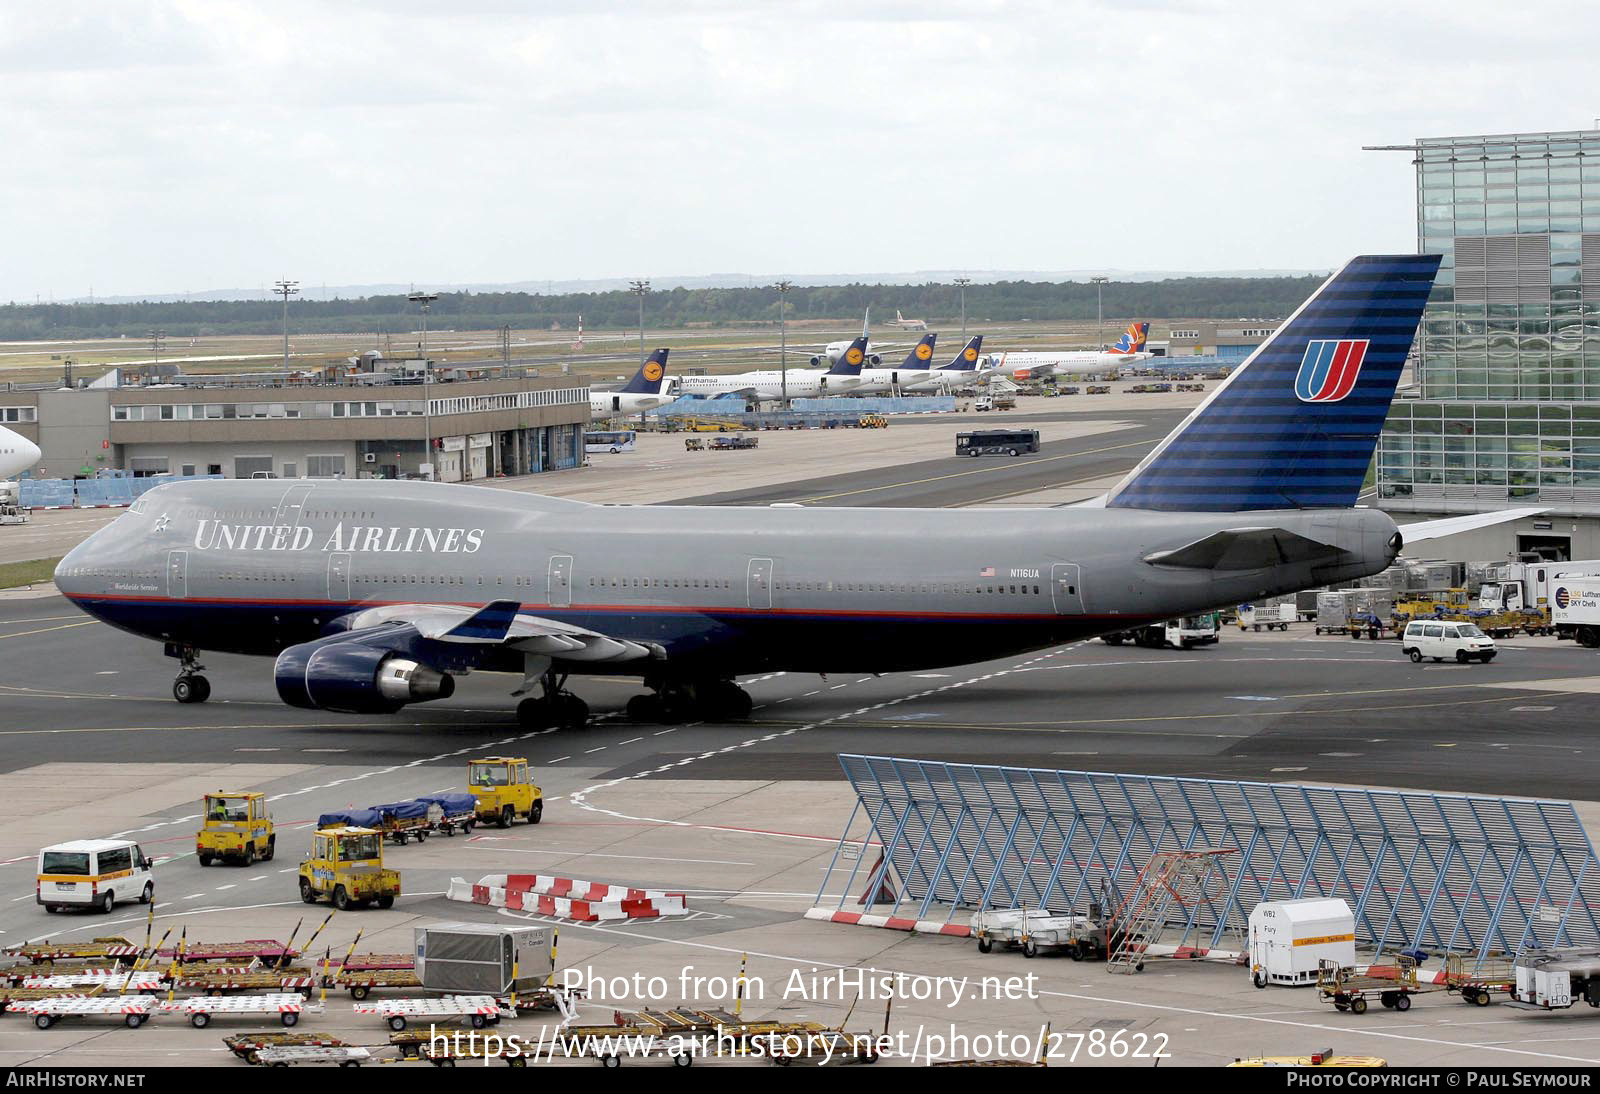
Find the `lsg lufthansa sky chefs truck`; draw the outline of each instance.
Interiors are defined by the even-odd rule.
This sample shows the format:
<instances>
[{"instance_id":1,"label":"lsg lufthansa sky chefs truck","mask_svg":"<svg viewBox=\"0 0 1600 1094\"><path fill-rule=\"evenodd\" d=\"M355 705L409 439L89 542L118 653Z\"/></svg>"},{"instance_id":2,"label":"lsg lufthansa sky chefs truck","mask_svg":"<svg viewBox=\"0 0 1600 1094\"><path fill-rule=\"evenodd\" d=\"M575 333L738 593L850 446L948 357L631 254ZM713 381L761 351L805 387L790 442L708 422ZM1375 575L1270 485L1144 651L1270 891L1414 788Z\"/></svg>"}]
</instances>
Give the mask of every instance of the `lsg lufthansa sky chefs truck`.
<instances>
[{"instance_id":1,"label":"lsg lufthansa sky chefs truck","mask_svg":"<svg viewBox=\"0 0 1600 1094\"><path fill-rule=\"evenodd\" d=\"M1600 647L1600 578L1585 577L1574 579L1559 578L1552 582L1551 600L1552 622L1558 633L1564 637L1569 635L1581 645L1591 648Z\"/></svg>"}]
</instances>

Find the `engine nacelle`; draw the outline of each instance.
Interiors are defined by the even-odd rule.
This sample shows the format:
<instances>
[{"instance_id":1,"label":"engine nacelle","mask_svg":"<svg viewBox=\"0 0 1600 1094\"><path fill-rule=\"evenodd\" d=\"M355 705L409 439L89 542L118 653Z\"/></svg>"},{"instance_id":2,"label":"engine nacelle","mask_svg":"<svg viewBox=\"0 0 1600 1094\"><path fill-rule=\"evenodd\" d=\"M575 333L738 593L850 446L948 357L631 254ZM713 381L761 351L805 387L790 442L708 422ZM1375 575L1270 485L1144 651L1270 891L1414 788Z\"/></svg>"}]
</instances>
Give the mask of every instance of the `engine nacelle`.
<instances>
[{"instance_id":1,"label":"engine nacelle","mask_svg":"<svg viewBox=\"0 0 1600 1094\"><path fill-rule=\"evenodd\" d=\"M870 367L879 367L882 363L881 355L877 354L868 354L865 359L865 364Z\"/></svg>"},{"instance_id":2,"label":"engine nacelle","mask_svg":"<svg viewBox=\"0 0 1600 1094\"><path fill-rule=\"evenodd\" d=\"M810 366L814 368L821 367L825 364L830 365L833 363L831 358L821 355L813 355L809 360Z\"/></svg>"},{"instance_id":3,"label":"engine nacelle","mask_svg":"<svg viewBox=\"0 0 1600 1094\"><path fill-rule=\"evenodd\" d=\"M386 648L349 641L306 643L288 648L277 657L274 673L277 691L284 702L296 707L354 713L394 713L406 704L450 697L454 691L454 678Z\"/></svg>"}]
</instances>

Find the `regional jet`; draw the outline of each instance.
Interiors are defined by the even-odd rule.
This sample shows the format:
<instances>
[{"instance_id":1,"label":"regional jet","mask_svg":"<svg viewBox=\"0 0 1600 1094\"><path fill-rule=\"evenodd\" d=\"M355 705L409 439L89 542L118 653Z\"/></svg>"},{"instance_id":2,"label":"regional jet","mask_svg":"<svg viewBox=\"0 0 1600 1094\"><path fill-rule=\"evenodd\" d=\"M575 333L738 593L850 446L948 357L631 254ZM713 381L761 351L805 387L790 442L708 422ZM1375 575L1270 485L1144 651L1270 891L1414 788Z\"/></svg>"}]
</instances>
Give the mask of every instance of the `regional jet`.
<instances>
[{"instance_id":1,"label":"regional jet","mask_svg":"<svg viewBox=\"0 0 1600 1094\"><path fill-rule=\"evenodd\" d=\"M665 368L669 350L661 347L653 352L625 386L615 391L590 391L590 420L596 420L622 415L639 413L665 405L676 397L668 385Z\"/></svg>"},{"instance_id":2,"label":"regional jet","mask_svg":"<svg viewBox=\"0 0 1600 1094\"><path fill-rule=\"evenodd\" d=\"M813 369L765 370L728 375L685 376L678 380L680 394L710 397L740 395L759 401L816 397L856 390L860 387L867 340L864 335L850 343L839 360L826 369Z\"/></svg>"},{"instance_id":3,"label":"regional jet","mask_svg":"<svg viewBox=\"0 0 1600 1094\"><path fill-rule=\"evenodd\" d=\"M1149 330L1149 322L1134 322L1129 324L1115 345L1102 351L1037 351L1002 353L989 361L989 371L1000 374L1026 373L1035 379L1066 368L1091 369L1123 366L1148 359L1151 355L1143 351Z\"/></svg>"},{"instance_id":4,"label":"regional jet","mask_svg":"<svg viewBox=\"0 0 1600 1094\"><path fill-rule=\"evenodd\" d=\"M332 712L385 713L452 694L455 676L478 670L515 674L523 726L583 726L589 707L567 687L574 677L603 674L643 680L626 713L640 721L747 718L753 703L737 681L754 673L911 672L1014 656L1147 623L1378 573L1402 551L1403 537L1387 513L1354 505L1440 261L1439 255L1359 256L1340 269L1112 490L1100 508L945 509L598 505L476 486L385 480L187 480L159 485L69 553L55 570L57 587L89 615L162 644L180 666L172 691L180 702L202 702L212 690L200 668L202 650L272 657L275 688L285 704ZM1520 510L1408 526L1412 540L1434 534L1524 516Z\"/></svg>"},{"instance_id":5,"label":"regional jet","mask_svg":"<svg viewBox=\"0 0 1600 1094\"><path fill-rule=\"evenodd\" d=\"M0 426L0 481L5 481L36 464L41 457L41 451L35 443L11 430Z\"/></svg>"},{"instance_id":6,"label":"regional jet","mask_svg":"<svg viewBox=\"0 0 1600 1094\"><path fill-rule=\"evenodd\" d=\"M926 320L920 319L905 319L897 308L895 324L903 330L908 331L927 331L928 328Z\"/></svg>"}]
</instances>

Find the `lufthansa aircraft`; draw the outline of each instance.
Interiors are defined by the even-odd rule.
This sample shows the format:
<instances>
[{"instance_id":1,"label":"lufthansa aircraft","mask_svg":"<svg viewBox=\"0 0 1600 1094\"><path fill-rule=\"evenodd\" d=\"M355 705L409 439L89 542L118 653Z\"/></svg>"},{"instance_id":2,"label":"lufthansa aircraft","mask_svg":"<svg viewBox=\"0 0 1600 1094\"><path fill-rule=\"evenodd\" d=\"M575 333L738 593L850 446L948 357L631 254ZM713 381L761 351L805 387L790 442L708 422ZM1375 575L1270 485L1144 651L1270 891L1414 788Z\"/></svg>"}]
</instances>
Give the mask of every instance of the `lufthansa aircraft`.
<instances>
[{"instance_id":1,"label":"lufthansa aircraft","mask_svg":"<svg viewBox=\"0 0 1600 1094\"><path fill-rule=\"evenodd\" d=\"M36 464L41 457L41 451L36 444L12 430L0 426L0 481L5 481Z\"/></svg>"},{"instance_id":2,"label":"lufthansa aircraft","mask_svg":"<svg viewBox=\"0 0 1600 1094\"><path fill-rule=\"evenodd\" d=\"M859 394L892 393L907 390L912 386L926 381L937 367L932 364L932 360L937 333L927 333L912 347L898 367L862 368L861 383L852 393Z\"/></svg>"},{"instance_id":3,"label":"lufthansa aircraft","mask_svg":"<svg viewBox=\"0 0 1600 1094\"><path fill-rule=\"evenodd\" d=\"M826 369L788 369L786 376L782 370L772 369L728 375L686 376L678 380L679 394L706 396L741 395L760 401L828 396L860 388L867 341L864 335L851 343L839 360Z\"/></svg>"},{"instance_id":4,"label":"lufthansa aircraft","mask_svg":"<svg viewBox=\"0 0 1600 1094\"><path fill-rule=\"evenodd\" d=\"M181 666L172 691L180 702L202 701L210 692L198 659L205 650L269 656L282 701L305 709L376 713L451 695L454 676L475 670L517 673L522 724L581 726L588 707L565 687L574 674L640 677L646 690L627 705L636 720L742 719L752 707L737 678L766 671L885 673L989 661L1137 625L1380 572L1402 551L1402 536L1387 513L1354 505L1440 260L1439 255L1359 256L1336 273L1095 508L989 509L768 508L598 505L487 488L414 481L197 480L162 484L63 558L55 574L59 589L93 617L162 643ZM1495 523L1508 513L1444 521Z\"/></svg>"},{"instance_id":5,"label":"lufthansa aircraft","mask_svg":"<svg viewBox=\"0 0 1600 1094\"><path fill-rule=\"evenodd\" d=\"M663 348L654 351L626 385L615 391L590 391L590 419L595 420L621 415L641 413L670 403L675 397L669 388L664 388L666 381L666 362L670 350Z\"/></svg>"},{"instance_id":6,"label":"lufthansa aircraft","mask_svg":"<svg viewBox=\"0 0 1600 1094\"><path fill-rule=\"evenodd\" d=\"M982 375L980 352L984 335L977 335L972 337L959 353L950 362L930 369L924 378L901 383L901 391L951 390L973 380Z\"/></svg>"}]
</instances>

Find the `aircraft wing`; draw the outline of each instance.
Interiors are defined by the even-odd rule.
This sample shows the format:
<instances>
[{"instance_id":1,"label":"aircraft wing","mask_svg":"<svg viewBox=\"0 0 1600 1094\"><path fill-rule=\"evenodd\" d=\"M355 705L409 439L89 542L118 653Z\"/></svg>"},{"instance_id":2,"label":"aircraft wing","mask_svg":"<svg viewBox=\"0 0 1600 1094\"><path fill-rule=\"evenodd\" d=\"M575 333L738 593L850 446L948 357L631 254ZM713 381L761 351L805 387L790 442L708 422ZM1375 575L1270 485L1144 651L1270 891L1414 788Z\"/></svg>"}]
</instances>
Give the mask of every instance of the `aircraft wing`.
<instances>
[{"instance_id":1,"label":"aircraft wing","mask_svg":"<svg viewBox=\"0 0 1600 1094\"><path fill-rule=\"evenodd\" d=\"M1510 521L1534 516L1547 512L1546 508L1522 508L1466 515L1400 525L1399 530L1406 544L1412 544Z\"/></svg>"},{"instance_id":2,"label":"aircraft wing","mask_svg":"<svg viewBox=\"0 0 1600 1094\"><path fill-rule=\"evenodd\" d=\"M1348 556L1345 550L1280 528L1266 527L1250 527L1219 531L1176 549L1156 552L1143 557L1142 561L1153 565L1194 569L1247 570L1279 565L1318 561L1336 561Z\"/></svg>"},{"instance_id":3,"label":"aircraft wing","mask_svg":"<svg viewBox=\"0 0 1600 1094\"><path fill-rule=\"evenodd\" d=\"M567 623L520 611L517 602L501 600L479 609L449 604L398 604L366 609L347 618L351 630L391 623L411 624L423 638L449 643L502 645L525 652L571 661L624 661L658 656L656 648Z\"/></svg>"}]
</instances>

